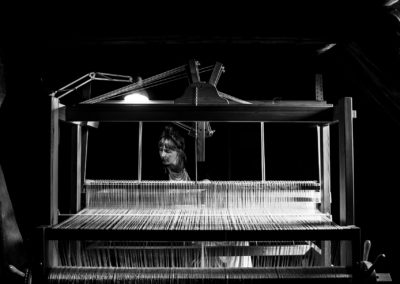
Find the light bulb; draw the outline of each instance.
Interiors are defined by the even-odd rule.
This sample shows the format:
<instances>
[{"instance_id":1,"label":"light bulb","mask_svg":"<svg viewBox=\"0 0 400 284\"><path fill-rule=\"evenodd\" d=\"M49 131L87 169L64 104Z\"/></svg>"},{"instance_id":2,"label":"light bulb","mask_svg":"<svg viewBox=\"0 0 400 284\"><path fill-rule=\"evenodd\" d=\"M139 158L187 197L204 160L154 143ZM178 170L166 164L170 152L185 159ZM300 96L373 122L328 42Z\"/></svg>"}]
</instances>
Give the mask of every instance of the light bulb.
<instances>
[{"instance_id":1,"label":"light bulb","mask_svg":"<svg viewBox=\"0 0 400 284\"><path fill-rule=\"evenodd\" d=\"M148 103L149 101L149 99L147 95L142 93L134 93L127 95L124 97L124 101L128 103L139 104L144 103Z\"/></svg>"}]
</instances>

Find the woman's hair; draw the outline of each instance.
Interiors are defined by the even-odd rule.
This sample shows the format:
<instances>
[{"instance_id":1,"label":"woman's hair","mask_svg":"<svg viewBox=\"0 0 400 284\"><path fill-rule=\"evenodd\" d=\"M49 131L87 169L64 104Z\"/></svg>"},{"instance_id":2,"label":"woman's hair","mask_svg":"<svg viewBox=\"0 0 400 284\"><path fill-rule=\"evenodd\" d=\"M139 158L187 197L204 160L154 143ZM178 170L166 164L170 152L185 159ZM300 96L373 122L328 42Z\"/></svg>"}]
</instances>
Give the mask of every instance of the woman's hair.
<instances>
[{"instance_id":1,"label":"woman's hair","mask_svg":"<svg viewBox=\"0 0 400 284\"><path fill-rule=\"evenodd\" d=\"M169 125L166 125L160 137L160 139L158 145L160 147L162 147L163 141L167 140L171 141L174 145L175 146L171 149L177 151L178 155L178 164L176 168L171 170L178 171L182 171L185 166L186 161L185 146L185 139L181 135L173 126Z\"/></svg>"}]
</instances>

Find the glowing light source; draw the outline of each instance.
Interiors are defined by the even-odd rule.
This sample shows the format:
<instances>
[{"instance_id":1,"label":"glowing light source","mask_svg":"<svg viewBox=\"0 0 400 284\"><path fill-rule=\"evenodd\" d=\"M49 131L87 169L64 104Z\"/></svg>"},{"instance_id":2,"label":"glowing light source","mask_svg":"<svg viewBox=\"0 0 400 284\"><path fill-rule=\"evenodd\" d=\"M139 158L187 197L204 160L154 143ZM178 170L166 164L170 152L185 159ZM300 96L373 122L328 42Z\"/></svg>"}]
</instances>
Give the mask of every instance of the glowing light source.
<instances>
[{"instance_id":1,"label":"glowing light source","mask_svg":"<svg viewBox=\"0 0 400 284\"><path fill-rule=\"evenodd\" d=\"M149 102L149 98L148 98L147 94L140 92L136 92L125 96L124 98L124 102L129 103L137 103L135 104L147 103Z\"/></svg>"},{"instance_id":2,"label":"glowing light source","mask_svg":"<svg viewBox=\"0 0 400 284\"><path fill-rule=\"evenodd\" d=\"M321 48L318 50L317 51L318 54L321 54L331 49L335 46L336 46L336 43L331 43L326 45L322 48Z\"/></svg>"}]
</instances>

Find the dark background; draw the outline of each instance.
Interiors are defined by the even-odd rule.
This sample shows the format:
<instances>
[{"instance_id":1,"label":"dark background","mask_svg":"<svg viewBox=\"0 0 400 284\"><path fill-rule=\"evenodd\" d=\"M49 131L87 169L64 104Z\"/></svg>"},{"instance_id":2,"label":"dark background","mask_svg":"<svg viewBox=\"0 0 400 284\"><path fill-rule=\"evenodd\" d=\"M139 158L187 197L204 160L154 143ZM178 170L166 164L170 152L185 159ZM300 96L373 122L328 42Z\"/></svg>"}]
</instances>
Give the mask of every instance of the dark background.
<instances>
[{"instance_id":1,"label":"dark background","mask_svg":"<svg viewBox=\"0 0 400 284\"><path fill-rule=\"evenodd\" d=\"M48 223L49 213L50 157L50 99L49 94L83 75L94 71L142 77L146 78L187 63L191 59L199 60L203 67L221 61L226 69L217 86L220 91L242 99L265 100L311 100L315 98L314 75L320 72L324 77L324 100L334 104L342 97L352 97L357 116L354 122L356 225L361 227L362 238L372 240L371 261L384 252L387 257L378 267L379 272L390 272L396 277L396 252L399 236L396 229L398 180L400 152L399 67L399 23L392 13L394 7L384 7L384 1L343 1L347 4L329 4L303 3L280 5L251 6L249 2L234 6L208 6L203 3L191 9L167 6L156 9L111 5L86 8L70 5L62 7L27 7L21 12L18 7L1 12L8 16L1 36L0 53L4 69L7 95L0 111L0 159L19 226L28 249L32 247L32 235L35 227ZM297 130L268 126L266 131L267 139L267 178L276 179L316 174L309 154L296 150L308 147L311 140ZM249 156L258 158L258 137L253 141L249 137L257 137L257 127L236 126L232 128L216 125L217 130L207 151L215 146L223 157L218 161L223 165L212 169L222 178L229 176L233 179L253 178L257 168L236 166L247 165ZM105 146L89 153L89 159L103 159L101 166L87 174L104 176L110 173L107 168L119 169L122 177L130 177L129 156L135 157L136 126L122 126L132 130L132 135L126 135L119 141L116 127L101 126L97 135ZM184 82L149 92L152 99L172 99L181 96L186 86ZM146 151L153 157L143 163L148 168L157 158L149 145ZM338 43L330 50L320 55L317 51L329 43ZM231 137L231 152L223 151L225 137ZM362 65L354 53L361 54L368 64ZM149 140L159 136L159 128L153 125L154 131ZM211 149L207 154L211 161L215 158ZM136 174L136 164L132 162L132 173ZM225 164L231 170L221 170Z\"/></svg>"}]
</instances>

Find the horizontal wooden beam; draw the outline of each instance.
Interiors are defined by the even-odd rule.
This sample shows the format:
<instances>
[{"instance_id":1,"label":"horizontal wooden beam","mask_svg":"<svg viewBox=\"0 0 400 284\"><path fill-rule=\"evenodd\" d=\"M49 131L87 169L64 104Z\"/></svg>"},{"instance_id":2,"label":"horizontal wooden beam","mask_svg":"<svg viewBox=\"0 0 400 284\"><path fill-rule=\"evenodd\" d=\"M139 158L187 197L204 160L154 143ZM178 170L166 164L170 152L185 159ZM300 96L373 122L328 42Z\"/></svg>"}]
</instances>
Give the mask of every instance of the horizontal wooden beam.
<instances>
[{"instance_id":1,"label":"horizontal wooden beam","mask_svg":"<svg viewBox=\"0 0 400 284\"><path fill-rule=\"evenodd\" d=\"M284 229L278 230L274 229L264 230L179 230L132 230L114 229L110 230L96 229L68 229L46 228L46 239L51 240L123 240L170 241L202 241L257 241L280 240L350 240L357 243L359 239L360 228L353 226L344 227L330 226L326 225L319 229L315 228L309 230L299 229Z\"/></svg>"},{"instance_id":2,"label":"horizontal wooden beam","mask_svg":"<svg viewBox=\"0 0 400 284\"><path fill-rule=\"evenodd\" d=\"M226 122L288 122L311 123L320 123L325 124L334 122L332 105L321 103L305 103L300 104L280 103L250 104L211 105L169 104L117 104L113 103L91 104L82 104L66 107L65 112L65 121L107 121L111 122L136 121L152 122L173 121L203 121Z\"/></svg>"},{"instance_id":3,"label":"horizontal wooden beam","mask_svg":"<svg viewBox=\"0 0 400 284\"><path fill-rule=\"evenodd\" d=\"M67 267L53 267L49 269L49 277L55 278L61 275L66 279L86 280L87 275L92 275L98 279L123 279L123 281L129 280L133 283L139 279L152 281L155 279L173 279L177 282L186 283L192 281L195 283L245 283L249 282L254 283L319 283L353 283L353 270L349 267L333 266L331 267L250 267L249 268L225 267L200 268L194 267L175 267L171 268L159 267L147 267L144 269L141 267L132 268L122 267Z\"/></svg>"}]
</instances>

